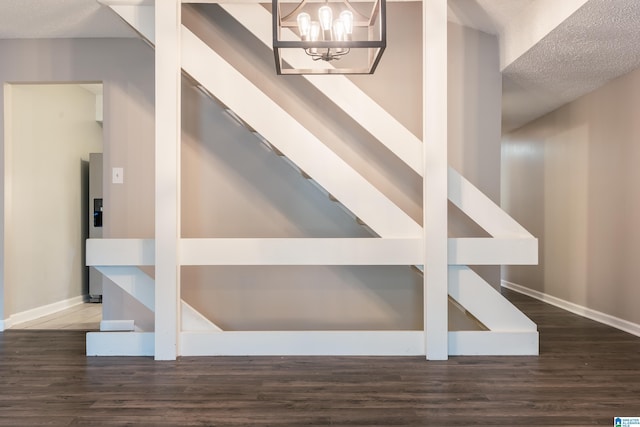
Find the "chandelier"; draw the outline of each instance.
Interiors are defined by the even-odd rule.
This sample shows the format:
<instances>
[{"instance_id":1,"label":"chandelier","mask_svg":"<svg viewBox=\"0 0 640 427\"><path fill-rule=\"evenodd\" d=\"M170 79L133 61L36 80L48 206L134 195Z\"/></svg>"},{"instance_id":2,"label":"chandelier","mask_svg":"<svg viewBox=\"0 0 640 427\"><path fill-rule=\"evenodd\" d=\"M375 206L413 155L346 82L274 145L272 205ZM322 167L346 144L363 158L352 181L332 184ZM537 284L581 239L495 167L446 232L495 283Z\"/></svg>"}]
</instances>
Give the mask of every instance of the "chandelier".
<instances>
[{"instance_id":1,"label":"chandelier","mask_svg":"<svg viewBox=\"0 0 640 427\"><path fill-rule=\"evenodd\" d=\"M386 45L386 15L385 0L361 1L354 5L347 0L303 0L299 3L290 3L286 0L272 0L273 28L273 45L277 74L371 74L375 71Z\"/></svg>"}]
</instances>

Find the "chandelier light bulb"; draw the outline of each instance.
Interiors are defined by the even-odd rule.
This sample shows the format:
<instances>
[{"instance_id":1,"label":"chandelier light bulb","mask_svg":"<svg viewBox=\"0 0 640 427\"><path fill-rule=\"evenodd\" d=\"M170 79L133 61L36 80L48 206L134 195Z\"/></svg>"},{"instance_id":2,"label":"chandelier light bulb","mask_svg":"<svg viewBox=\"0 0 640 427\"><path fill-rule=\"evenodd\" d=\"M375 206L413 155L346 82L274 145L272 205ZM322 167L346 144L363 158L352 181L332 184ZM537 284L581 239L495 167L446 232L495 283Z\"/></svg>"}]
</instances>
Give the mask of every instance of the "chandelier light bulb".
<instances>
[{"instance_id":1,"label":"chandelier light bulb","mask_svg":"<svg viewBox=\"0 0 640 427\"><path fill-rule=\"evenodd\" d=\"M347 36L345 40L350 40L353 32L353 13L349 10L345 10L340 13L339 17L343 24L344 25L345 33Z\"/></svg>"},{"instance_id":2,"label":"chandelier light bulb","mask_svg":"<svg viewBox=\"0 0 640 427\"><path fill-rule=\"evenodd\" d=\"M333 23L333 12L329 6L325 5L318 9L318 18L320 21L320 25L325 33L328 31L330 35L331 30L331 26ZM331 40L331 38L327 39L325 36L325 40Z\"/></svg>"},{"instance_id":3,"label":"chandelier light bulb","mask_svg":"<svg viewBox=\"0 0 640 427\"><path fill-rule=\"evenodd\" d=\"M346 34L344 22L340 19L338 19L334 21L333 27L334 37L336 41L346 41Z\"/></svg>"},{"instance_id":4,"label":"chandelier light bulb","mask_svg":"<svg viewBox=\"0 0 640 427\"><path fill-rule=\"evenodd\" d=\"M321 27L318 21L312 21L310 25L310 32L309 37L310 41L315 42L319 40L320 38ZM309 53L313 54L317 54L318 50L316 47L313 47L309 49Z\"/></svg>"},{"instance_id":5,"label":"chandelier light bulb","mask_svg":"<svg viewBox=\"0 0 640 427\"><path fill-rule=\"evenodd\" d=\"M318 41L320 38L321 27L318 21L312 21L310 25L310 30L309 37L311 41Z\"/></svg>"},{"instance_id":6,"label":"chandelier light bulb","mask_svg":"<svg viewBox=\"0 0 640 427\"><path fill-rule=\"evenodd\" d=\"M297 22L300 36L303 41L309 40L310 31L311 27L311 18L309 14L302 12L297 17Z\"/></svg>"}]
</instances>

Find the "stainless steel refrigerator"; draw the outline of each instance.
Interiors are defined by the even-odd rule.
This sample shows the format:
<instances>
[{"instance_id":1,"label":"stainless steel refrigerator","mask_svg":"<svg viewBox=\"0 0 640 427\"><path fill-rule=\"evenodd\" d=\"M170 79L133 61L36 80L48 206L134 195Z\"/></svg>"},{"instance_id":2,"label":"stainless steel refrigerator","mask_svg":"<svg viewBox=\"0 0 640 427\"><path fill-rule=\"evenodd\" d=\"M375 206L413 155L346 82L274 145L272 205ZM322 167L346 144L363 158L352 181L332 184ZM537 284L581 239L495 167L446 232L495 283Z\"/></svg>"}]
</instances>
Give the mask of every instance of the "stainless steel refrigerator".
<instances>
[{"instance_id":1,"label":"stainless steel refrigerator","mask_svg":"<svg viewBox=\"0 0 640 427\"><path fill-rule=\"evenodd\" d=\"M102 228L103 222L103 157L102 153L90 153L89 172L89 238L103 238ZM103 277L101 273L93 267L89 267L89 294L91 302L101 302L102 298L102 285Z\"/></svg>"}]
</instances>

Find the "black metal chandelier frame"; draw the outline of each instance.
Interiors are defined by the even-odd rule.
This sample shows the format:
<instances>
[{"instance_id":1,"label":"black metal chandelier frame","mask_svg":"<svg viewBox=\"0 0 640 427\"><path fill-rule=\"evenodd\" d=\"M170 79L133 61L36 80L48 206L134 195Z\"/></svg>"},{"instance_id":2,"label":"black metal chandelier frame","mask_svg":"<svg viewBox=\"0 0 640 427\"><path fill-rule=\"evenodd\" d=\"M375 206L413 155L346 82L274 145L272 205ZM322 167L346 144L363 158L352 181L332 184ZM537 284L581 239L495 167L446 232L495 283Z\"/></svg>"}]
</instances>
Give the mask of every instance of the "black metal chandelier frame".
<instances>
[{"instance_id":1,"label":"black metal chandelier frame","mask_svg":"<svg viewBox=\"0 0 640 427\"><path fill-rule=\"evenodd\" d=\"M272 0L273 46L277 75L302 74L373 74L378 65L386 46L386 0L374 0L369 16L364 15L351 5L348 0L331 1L327 0L318 4L340 5L345 10L350 10L354 16L353 27L363 31L358 34L366 33L367 40L360 39L344 41L332 40L301 40L297 41L283 40L281 36L283 29L290 29L299 36L298 27L296 16L312 1L303 0L290 12L283 16L281 12L280 0ZM282 54L284 49L301 49L315 61L333 62L355 50L362 49L367 50L366 62L353 67L323 67L293 68L286 63Z\"/></svg>"}]
</instances>

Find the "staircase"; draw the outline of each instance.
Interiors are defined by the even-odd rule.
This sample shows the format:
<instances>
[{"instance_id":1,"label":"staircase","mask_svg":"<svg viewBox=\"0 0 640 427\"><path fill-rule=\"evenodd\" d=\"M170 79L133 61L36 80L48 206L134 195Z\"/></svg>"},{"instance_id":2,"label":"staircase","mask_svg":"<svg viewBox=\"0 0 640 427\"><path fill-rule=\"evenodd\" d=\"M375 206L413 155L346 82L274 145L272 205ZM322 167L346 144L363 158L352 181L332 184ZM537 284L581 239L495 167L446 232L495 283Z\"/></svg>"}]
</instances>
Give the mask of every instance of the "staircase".
<instances>
[{"instance_id":1,"label":"staircase","mask_svg":"<svg viewBox=\"0 0 640 427\"><path fill-rule=\"evenodd\" d=\"M204 91L231 111L234 116L263 142L310 179L333 200L340 203L361 224L381 238L366 239L181 239L181 265L372 265L417 265L421 263L423 230L420 225L295 118L183 24L182 31L182 65L184 73L197 82ZM538 336L536 326L466 265L526 264L537 263L537 241L525 230L456 171L449 168L449 200L489 233L492 238L465 238L449 239L449 297L482 323L484 331L449 331L449 354L538 354ZM254 332L224 332L182 302L181 355L233 354L424 354L422 331L322 332L280 332L269 334ZM345 77L337 76L305 76L307 81L331 100L343 113L347 114L417 174L422 175L422 142ZM134 267L141 260L129 259L124 263L112 259L113 250L102 248L103 242L96 242L87 248L89 265L96 265L118 285L153 310L153 280ZM267 47L271 44L270 14L259 4L221 4L220 6ZM153 46L154 40L152 7L119 5L111 7ZM183 22L198 20L198 14L186 6L183 13ZM293 54L286 61L294 63L307 59ZM100 342L102 332L91 339Z\"/></svg>"}]
</instances>

